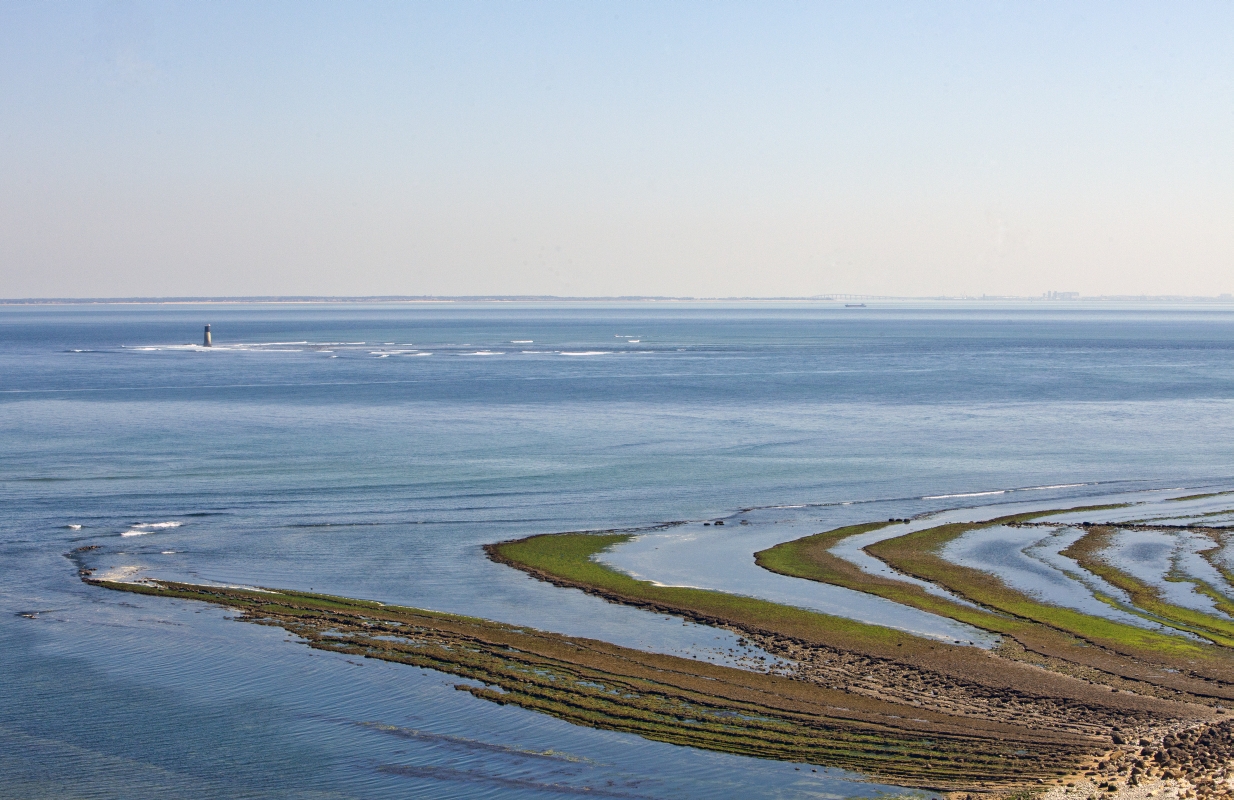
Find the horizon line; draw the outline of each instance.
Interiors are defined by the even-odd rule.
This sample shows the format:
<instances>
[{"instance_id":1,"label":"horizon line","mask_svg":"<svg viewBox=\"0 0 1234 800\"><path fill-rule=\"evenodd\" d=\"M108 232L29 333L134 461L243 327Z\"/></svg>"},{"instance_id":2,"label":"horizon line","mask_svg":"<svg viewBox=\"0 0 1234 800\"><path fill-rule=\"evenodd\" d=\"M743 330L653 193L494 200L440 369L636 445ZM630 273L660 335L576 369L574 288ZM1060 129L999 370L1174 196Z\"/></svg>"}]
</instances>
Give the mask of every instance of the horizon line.
<instances>
[{"instance_id":1,"label":"horizon line","mask_svg":"<svg viewBox=\"0 0 1234 800\"><path fill-rule=\"evenodd\" d=\"M713 296L612 295L594 296L522 295L302 295L200 296L171 296L0 298L0 305L167 304L229 304L252 303L281 304L340 303L447 303L470 302L786 302L897 301L1026 301L1067 302L1091 301L1186 302L1234 302L1234 295L1228 292L1215 295L1085 295L1075 292L1047 292L1040 295L937 295L911 296L833 293L807 296Z\"/></svg>"}]
</instances>

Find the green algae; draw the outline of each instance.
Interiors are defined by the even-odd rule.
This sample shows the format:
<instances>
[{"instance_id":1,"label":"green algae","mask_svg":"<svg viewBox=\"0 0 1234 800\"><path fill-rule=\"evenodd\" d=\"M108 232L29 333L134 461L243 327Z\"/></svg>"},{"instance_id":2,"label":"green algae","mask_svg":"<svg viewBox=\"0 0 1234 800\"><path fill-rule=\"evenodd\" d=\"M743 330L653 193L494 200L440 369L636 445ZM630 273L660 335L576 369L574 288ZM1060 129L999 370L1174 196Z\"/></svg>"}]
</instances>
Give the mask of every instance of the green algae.
<instances>
[{"instance_id":1,"label":"green algae","mask_svg":"<svg viewBox=\"0 0 1234 800\"><path fill-rule=\"evenodd\" d=\"M1159 589L1110 564L1101 554L1109 545L1116 530L1114 526L1093 526L1079 539L1060 553L1074 559L1081 567L1125 592L1131 600L1133 608L1118 602L1117 607L1140 614L1170 627L1199 636L1224 647L1234 647L1234 621L1221 619L1197 610L1170 603L1163 598ZM1192 582L1176 574L1166 578L1177 582ZM1223 602L1228 608L1229 604L1223 597Z\"/></svg>"},{"instance_id":2,"label":"green algae","mask_svg":"<svg viewBox=\"0 0 1234 800\"><path fill-rule=\"evenodd\" d=\"M901 785L920 788L973 790L1011 788L1070 774L1107 746L1091 738L966 719L847 694L785 678L624 648L604 642L560 635L464 616L303 592L252 590L165 582L121 583L89 579L90 584L113 590L212 603L241 611L241 620L285 628L314 648L437 670L471 681L455 687L487 701L541 712L579 725L633 733L653 740L755 757L846 768Z\"/></svg>"},{"instance_id":3,"label":"green algae","mask_svg":"<svg viewBox=\"0 0 1234 800\"><path fill-rule=\"evenodd\" d=\"M1011 515L979 523L947 524L887 539L864 548L866 552L906 575L933 583L978 606L970 606L930 593L916 583L867 573L828 551L845 538L884 526L880 523L842 528L780 544L756 554L757 563L779 573L844 586L949 617L1007 637L1023 647L1028 655L1037 654L1091 668L1129 680L1148 683L1195 695L1198 699L1234 697L1234 662L1221 634L1212 645L1146 629L1042 602L1010 587L991 573L950 563L937 554L948 543L970 531L998 525L1013 525L1065 513L1095 512L1121 506L1094 506ZM1124 607L1112 598L1099 598L1117 607ZM1166 669L1150 669L1154 663Z\"/></svg>"},{"instance_id":4,"label":"green algae","mask_svg":"<svg viewBox=\"0 0 1234 800\"><path fill-rule=\"evenodd\" d=\"M728 624L749 630L786 635L808 641L826 641L840 646L882 652L906 648L912 650L940 646L935 642L901 631L756 598L711 590L660 585L635 579L594 560L596 555L633 537L631 533L561 533L540 535L484 546L491 559L516 567L555 584L577 588L620 602L683 616L701 622Z\"/></svg>"},{"instance_id":5,"label":"green algae","mask_svg":"<svg viewBox=\"0 0 1234 800\"><path fill-rule=\"evenodd\" d=\"M989 610L1041 625L1125 655L1153 660L1163 657L1196 660L1222 658L1220 654L1200 643L1043 602L1012 588L992 573L951 563L937 555L943 546L970 531L998 525L1013 524L1056 514L1098 510L1104 508L1081 508L1008 516L981 523L958 523L945 525L878 542L866 548L866 552L878 558L897 570L934 583Z\"/></svg>"}]
</instances>

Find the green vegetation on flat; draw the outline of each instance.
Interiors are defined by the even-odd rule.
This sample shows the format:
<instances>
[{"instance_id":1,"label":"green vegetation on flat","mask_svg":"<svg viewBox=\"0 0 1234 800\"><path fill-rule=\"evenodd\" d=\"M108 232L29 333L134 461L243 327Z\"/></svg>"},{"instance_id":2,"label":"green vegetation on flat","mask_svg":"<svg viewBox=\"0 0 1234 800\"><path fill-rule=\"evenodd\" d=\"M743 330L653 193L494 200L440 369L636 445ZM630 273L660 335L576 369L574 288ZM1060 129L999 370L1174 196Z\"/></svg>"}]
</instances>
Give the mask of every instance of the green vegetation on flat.
<instances>
[{"instance_id":1,"label":"green vegetation on flat","mask_svg":"<svg viewBox=\"0 0 1234 800\"><path fill-rule=\"evenodd\" d=\"M1202 645L1178 636L1169 635L1043 602L1010 587L992 573L951 563L937 554L945 545L972 530L1028 520L1062 511L1010 516L976 524L960 523L944 525L882 541L865 548L867 552L899 571L936 584L957 595L996 612L1043 625L1122 654L1152 660L1165 656L1200 660L1215 654Z\"/></svg>"},{"instance_id":2,"label":"green vegetation on flat","mask_svg":"<svg viewBox=\"0 0 1234 800\"><path fill-rule=\"evenodd\" d=\"M456 686L481 699L545 713L579 725L632 733L654 740L750 756L847 768L902 785L936 789L989 789L1031 785L1039 779L1055 779L1074 772L1109 745L1089 737L963 718L850 694L791 679L624 648L604 642L543 632L469 617L296 591L262 591L165 582L119 583L89 579L88 583L114 590L213 603L240 610L244 621L280 626L304 639L314 648L433 669L474 681Z\"/></svg>"},{"instance_id":3,"label":"green vegetation on flat","mask_svg":"<svg viewBox=\"0 0 1234 800\"><path fill-rule=\"evenodd\" d=\"M778 573L839 585L952 618L1011 639L1025 649L1024 659L1036 662L1036 654L1132 680L1167 686L1176 690L1226 698L1234 697L1234 687L1208 682L1209 677L1224 679L1234 673L1234 667L1227 655L1199 643L1041 602L1009 587L993 574L952 564L935 554L948 542L977 528L1021 522L1057 513L1105 510L1108 506L1043 512L1010 516L976 524L945 525L885 540L865 550L898 570L948 589L954 595L979 605L975 608L931 593L915 583L867 573L829 551L843 539L883 527L886 523L851 526L783 543L755 554L757 563ZM1201 663L1199 681L1185 677L1181 672L1165 673L1145 667L1154 663L1191 672Z\"/></svg>"},{"instance_id":4,"label":"green vegetation on flat","mask_svg":"<svg viewBox=\"0 0 1234 800\"><path fill-rule=\"evenodd\" d=\"M944 587L975 606L930 593L914 582L867 574L829 551L842 539L882 528L886 523L852 526L778 545L756 554L756 563L782 574L845 586L993 631L1016 641L993 653L941 643L885 627L719 591L657 585L619 572L595 560L598 554L635 536L630 533L574 533L537 536L485 546L490 558L561 586L579 588L605 599L743 631L763 647L801 662L791 678L720 666L456 615L303 592L274 592L159 582L121 584L84 579L111 589L210 602L240 609L246 621L280 626L304 638L311 647L440 670L473 681L457 687L485 700L546 713L576 724L638 734L650 739L732 753L847 768L905 786L1002 792L1097 766L1093 756L1105 752L1102 771L1130 770L1124 753L1109 755L1110 742L1124 744L1118 732L1215 718L1199 705L1234 699L1228 650L1048 605L1013 590L988 573L955 566L937 556L944 544L975 528L1025 522L1057 511L1018 515L976 524L945 525L880 541L865 550L901 571ZM1106 739L1083 735L1104 730Z\"/></svg>"},{"instance_id":5,"label":"green vegetation on flat","mask_svg":"<svg viewBox=\"0 0 1234 800\"><path fill-rule=\"evenodd\" d=\"M1190 501L1234 494L1234 491L1221 491L1219 492L1205 493L1189 495L1175 498L1169 498L1169 501L1175 502Z\"/></svg>"},{"instance_id":6,"label":"green vegetation on flat","mask_svg":"<svg viewBox=\"0 0 1234 800\"><path fill-rule=\"evenodd\" d=\"M1088 703L1097 702L1088 683L1081 687L1054 679L1031 665L1043 665L1042 657L1080 666L1090 681L1136 682L1202 697L1234 700L1234 684L1208 679L1229 672L1227 662L1197 678L1190 669L1162 672L1162 664L1173 670L1208 655L1203 645L1036 602L1003 586L995 577L975 570L965 571L987 591L956 591L957 596L982 596L1001 604L975 608L933 595L913 583L871 576L836 557L814 558L829 540L878 528L878 523L841 529L806 543L811 559L796 558L791 550L763 551L758 558L786 569L793 562L809 577L864 591L962 621L1013 638L1025 652L1009 658L974 657L970 647L945 644L899 631L758 599L699 589L661 586L617 572L593 559L599 552L632 538L632 533L575 533L542 535L485 546L491 558L558 585L579 588L613 601L669 613L810 646L825 646L867 657L888 660L987 687L1020 688ZM1095 647L1072 632L1081 631L1099 641L1132 641L1148 658L1143 662L1103 647ZM932 529L908 536L924 538L931 548L975 526L959 525ZM982 524L997 525L1060 511L1012 516ZM1117 697L1106 695L1102 705Z\"/></svg>"},{"instance_id":7,"label":"green vegetation on flat","mask_svg":"<svg viewBox=\"0 0 1234 800\"><path fill-rule=\"evenodd\" d=\"M629 540L634 534L563 533L537 536L485 546L486 550L494 560L514 566L553 583L578 588L625 603L685 616L700 621L736 625L743 628L790 636L807 641L824 641L842 646L887 653L899 648L916 649L933 646L918 637L891 629L750 597L702 589L662 586L632 578L594 560L594 556L615 545Z\"/></svg>"},{"instance_id":8,"label":"green vegetation on flat","mask_svg":"<svg viewBox=\"0 0 1234 800\"><path fill-rule=\"evenodd\" d=\"M1146 612L1146 616L1168 626L1194 634L1224 647L1234 647L1234 621L1173 604L1164 600L1159 589L1110 564L1102 555L1111 542L1117 528L1110 526L1093 526L1079 539L1060 553L1075 560L1081 567L1127 593L1134 607L1118 606L1134 613ZM1207 593L1219 607L1231 608L1228 600L1200 582L1196 582L1201 591L1208 589ZM1182 582L1191 582L1176 576L1172 580Z\"/></svg>"},{"instance_id":9,"label":"green vegetation on flat","mask_svg":"<svg viewBox=\"0 0 1234 800\"><path fill-rule=\"evenodd\" d=\"M867 573L854 564L831 553L830 549L844 539L883 528L893 523L880 522L849 526L782 543L755 553L756 563L761 567L780 574L836 585L876 595L905 605L952 618L994 633L1007 634L1023 628L1021 621L983 609L965 605L927 591L918 584Z\"/></svg>"},{"instance_id":10,"label":"green vegetation on flat","mask_svg":"<svg viewBox=\"0 0 1234 800\"><path fill-rule=\"evenodd\" d=\"M882 540L864 550L900 572L945 588L954 596L976 604L977 608L938 596L909 581L869 574L829 551L843 539L882 527L888 523L846 527L781 544L755 554L758 564L778 573L844 586L952 618L1015 640L1031 655L1035 653L1139 681L1146 681L1178 690L1223 698L1234 696L1234 659L1228 649L1048 604L1010 587L991 573L954 564L938 556L945 545L972 530L999 525L1013 525L1063 513L1098 512L1110 506L1065 509L1008 516L979 523L948 524ZM1156 610L1181 628L1202 633L1217 645L1227 645L1226 622L1200 619L1206 615L1157 605ZM1138 588L1122 580L1113 582L1125 588ZM1155 663L1167 671L1148 668ZM1199 622L1209 625L1201 631Z\"/></svg>"}]
</instances>

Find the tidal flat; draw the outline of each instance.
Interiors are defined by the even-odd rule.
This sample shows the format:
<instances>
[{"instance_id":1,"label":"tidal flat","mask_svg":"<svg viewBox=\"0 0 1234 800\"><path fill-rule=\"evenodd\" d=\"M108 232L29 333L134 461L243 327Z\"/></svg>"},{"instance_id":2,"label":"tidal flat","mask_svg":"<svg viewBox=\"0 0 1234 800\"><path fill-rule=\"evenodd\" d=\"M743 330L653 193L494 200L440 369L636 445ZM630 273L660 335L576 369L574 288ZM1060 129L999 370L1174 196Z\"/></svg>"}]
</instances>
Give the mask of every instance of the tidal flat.
<instances>
[{"instance_id":1,"label":"tidal flat","mask_svg":"<svg viewBox=\"0 0 1234 800\"><path fill-rule=\"evenodd\" d=\"M596 640L565 636L451 614L302 592L195 585L162 581L114 582L85 577L88 582L107 589L217 604L239 611L244 621L282 627L314 648L436 670L468 680L455 687L494 703L518 705L581 725L633 733L655 740L750 756L846 768L908 786L936 789L996 788L1066 775L1106 751L1108 743L1092 736L1036 730L994 721L974 720L854 694L787 677L632 650Z\"/></svg>"},{"instance_id":2,"label":"tidal flat","mask_svg":"<svg viewBox=\"0 0 1234 800\"><path fill-rule=\"evenodd\" d=\"M840 543L890 523L852 526L788 542L755 555L762 567L807 579L858 587L904 603L951 615L1005 636L995 655L1107 688L1110 693L1157 697L1179 705L1175 724L1158 717L1134 728L1136 745L1124 758L1110 758L1083 778L1101 777L1099 789L1133 796L1135 788L1150 781L1182 781L1174 790L1208 796L1230 795L1231 742L1228 721L1214 727L1204 713L1188 715L1205 706L1224 718L1234 684L1234 663L1230 652L1229 616L1171 603L1156 586L1119 567L1113 543L1118 530L1150 528L1140 523L1088 521L1126 515L1126 507L1084 508L1006 516L975 524L947 524L877 540L862 549L905 579L869 574L836 554ZM1072 578L1088 582L1099 580L1117 588L1123 599L1097 593L1093 596L1124 615L1133 614L1159 627L1153 632L1103 614L1086 614L1068 606L1065 597L1018 589L1006 574L1022 567L1009 562L1049 529L1057 530L1078 527L1058 556L1071 560L1084 575ZM1028 529L1019 546L1000 546L1001 562L982 569L955 563L957 541L981 541L981 533L1002 528ZM1193 522L1170 531L1209 542L1207 549L1192 548L1209 564L1224 552L1230 530L1205 522ZM1167 580L1190 583L1213 600L1213 608L1223 612L1231 606L1225 581L1204 581L1180 569L1178 558ZM929 581L978 606L977 610L923 591L920 581ZM1113 725L1108 732L1113 740L1131 738ZM1078 776L1059 787L1073 787L1083 780ZM1192 502L1219 495L1177 498ZM1220 742L1219 755L1207 745Z\"/></svg>"},{"instance_id":3,"label":"tidal flat","mask_svg":"<svg viewBox=\"0 0 1234 800\"><path fill-rule=\"evenodd\" d=\"M1228 619L1168 603L1159 590L1106 560L1116 533L1142 523L1101 521L1104 515L1126 517L1126 503L1023 512L979 521L900 528L904 519L852 525L791 540L751 554L759 568L794 579L832 585L953 620L996 638L990 650L732 592L661 584L627 575L599 557L647 532L620 531L543 534L484 545L488 558L561 588L577 589L604 600L731 631L772 658L728 666L474 617L310 592L93 574L83 559L93 548L74 550L83 582L110 590L209 603L237 611L242 621L283 628L315 649L418 667L458 677L455 687L485 701L527 709L586 727L635 734L645 739L731 754L839 769L905 788L1003 797L1053 788L1067 798L1078 785L1131 797L1148 785L1173 796L1225 797L1234 794L1234 721L1225 708L1234 702L1234 663ZM958 543L1001 532L1018 535L1015 556L1052 531L1071 531L1055 556L1118 589L1122 599L1094 594L1124 615L1158 624L1154 629L1059 604L955 557ZM866 542L861 551L886 567L875 576L839 554L851 540ZM1213 544L1201 553L1210 561L1225 546L1225 529L1191 526L1186 532ZM1204 588L1226 606L1225 583Z\"/></svg>"},{"instance_id":4,"label":"tidal flat","mask_svg":"<svg viewBox=\"0 0 1234 800\"><path fill-rule=\"evenodd\" d=\"M1100 776L1102 790L1128 792L1151 781L1181 781L1204 797L1230 794L1229 762L1234 753L1225 706L1234 700L1234 663L1225 634L1226 621L1163 603L1150 589L1094 559L1112 525L1089 521L1125 511L1125 503L1027 512L974 523L950 523L878 538L863 550L892 569L891 575L872 575L832 552L841 542L887 528L904 520L855 525L786 542L754 554L759 566L784 575L846 587L960 621L1002 637L992 652L942 643L884 627L723 592L642 581L598 561L596 555L630 540L630 533L584 533L535 536L485 547L492 558L559 586L577 588L610 600L738 630L794 665L786 677L862 696L917 709L1033 730L1075 734L1072 765L1060 775L1003 774L996 780L1004 788L1052 784L1062 787ZM1019 590L992 572L947 561L942 555L955 541L987 530L1025 528L1024 548L1041 537L1035 526L1078 529L1061 552L1094 580L1104 578L1127 594L1124 601L1096 594L1128 619L1091 614ZM991 791L991 785L975 778L952 790ZM1194 754L1178 747L1177 741L1204 743ZM922 582L945 589L946 593L927 591ZM927 777L915 786L941 786ZM1065 517L1066 523L1035 520ZM1205 529L1219 539L1223 531Z\"/></svg>"}]
</instances>

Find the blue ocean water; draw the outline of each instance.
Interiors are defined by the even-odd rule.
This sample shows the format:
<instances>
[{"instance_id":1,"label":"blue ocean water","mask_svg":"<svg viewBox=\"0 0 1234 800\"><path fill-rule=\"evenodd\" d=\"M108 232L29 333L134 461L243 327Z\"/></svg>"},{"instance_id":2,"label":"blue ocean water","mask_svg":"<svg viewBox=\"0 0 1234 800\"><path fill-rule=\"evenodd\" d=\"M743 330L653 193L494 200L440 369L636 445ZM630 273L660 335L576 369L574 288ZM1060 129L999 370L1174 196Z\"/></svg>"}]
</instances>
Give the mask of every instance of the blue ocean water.
<instances>
[{"instance_id":1,"label":"blue ocean water","mask_svg":"<svg viewBox=\"0 0 1234 800\"><path fill-rule=\"evenodd\" d=\"M887 790L839 773L697 751L576 727L523 710L493 706L454 689L451 676L314 652L274 630L232 622L218 609L114 594L82 585L66 551L94 544L93 565L124 574L302 588L467 613L670 652L703 655L731 643L731 635L557 589L485 560L480 544L534 533L707 519L757 507L809 505L809 524L825 527L986 501L942 496L1040 486L1061 499L1140 489L1229 485L1234 464L1234 308L1215 306L901 304L850 310L832 304L490 304L0 306L0 796L559 797L865 796ZM213 324L214 349L195 347L205 323Z\"/></svg>"}]
</instances>

